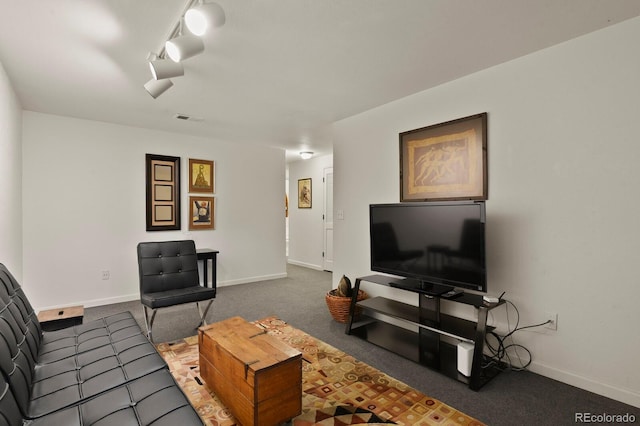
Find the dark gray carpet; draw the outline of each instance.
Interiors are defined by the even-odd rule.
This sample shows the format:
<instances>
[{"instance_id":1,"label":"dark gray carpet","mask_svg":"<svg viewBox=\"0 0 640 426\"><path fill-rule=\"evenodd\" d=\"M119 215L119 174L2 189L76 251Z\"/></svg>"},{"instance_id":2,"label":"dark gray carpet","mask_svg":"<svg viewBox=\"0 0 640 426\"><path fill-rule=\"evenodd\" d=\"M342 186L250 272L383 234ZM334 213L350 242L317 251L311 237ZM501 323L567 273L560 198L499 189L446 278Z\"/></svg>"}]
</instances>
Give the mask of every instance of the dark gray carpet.
<instances>
[{"instance_id":1,"label":"dark gray carpet","mask_svg":"<svg viewBox=\"0 0 640 426\"><path fill-rule=\"evenodd\" d=\"M219 288L217 297L207 317L208 322L215 322L238 314L250 322L273 314L294 326L340 349L402 381L428 395L438 399L490 425L576 425L575 413L608 414L632 413L640 423L640 409L528 372L504 372L477 392L469 390L465 385L355 337L344 334L344 325L336 322L331 318L325 303L324 294L331 289L331 273L289 265L287 278ZM195 304L162 309L158 312L154 326L154 338L156 342L170 341L196 334L198 315ZM85 309L85 321L127 310L131 311L143 328L142 306L138 301L128 302Z\"/></svg>"}]
</instances>

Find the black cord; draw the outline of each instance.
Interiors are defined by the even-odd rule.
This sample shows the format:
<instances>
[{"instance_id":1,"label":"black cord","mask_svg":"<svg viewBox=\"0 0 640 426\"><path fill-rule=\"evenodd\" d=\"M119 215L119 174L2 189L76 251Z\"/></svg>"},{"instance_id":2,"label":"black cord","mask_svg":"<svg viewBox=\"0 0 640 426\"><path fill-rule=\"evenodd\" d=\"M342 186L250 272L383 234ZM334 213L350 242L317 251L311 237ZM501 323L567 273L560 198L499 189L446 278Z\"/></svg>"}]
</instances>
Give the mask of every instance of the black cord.
<instances>
[{"instance_id":1,"label":"black cord","mask_svg":"<svg viewBox=\"0 0 640 426\"><path fill-rule=\"evenodd\" d=\"M509 369L513 371L523 371L532 363L532 353L524 346L514 342L506 345L506 341L510 336L513 341L513 334L517 331L532 328L540 327L551 322L550 320L537 324L519 327L520 315L516 306L510 301L505 299L507 312L508 316L508 305L512 306L517 315L515 327L505 335L501 336L493 331L486 334L485 339L486 346L491 354L490 361L481 368L488 368L494 366L503 369ZM514 365L509 354L509 350L513 350L520 361L519 366ZM528 361L523 363L518 352L518 347L527 353ZM498 346L494 346L487 338L492 335L496 340Z\"/></svg>"}]
</instances>

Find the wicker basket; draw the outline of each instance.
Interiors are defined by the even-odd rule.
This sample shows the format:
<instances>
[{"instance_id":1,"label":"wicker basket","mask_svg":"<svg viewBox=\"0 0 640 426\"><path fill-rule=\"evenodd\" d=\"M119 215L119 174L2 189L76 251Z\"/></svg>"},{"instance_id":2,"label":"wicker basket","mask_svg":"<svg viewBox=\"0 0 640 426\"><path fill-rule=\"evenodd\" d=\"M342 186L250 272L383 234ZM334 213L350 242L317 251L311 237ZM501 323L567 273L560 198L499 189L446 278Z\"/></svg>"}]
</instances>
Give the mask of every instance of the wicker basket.
<instances>
[{"instance_id":1,"label":"wicker basket","mask_svg":"<svg viewBox=\"0 0 640 426\"><path fill-rule=\"evenodd\" d=\"M336 291L335 289L327 292L325 299L330 313L333 319L341 323L346 323L348 320L351 297L339 296L335 295ZM368 296L367 293L362 290L358 291L357 301L365 300ZM362 310L356 306L355 316L359 315Z\"/></svg>"}]
</instances>

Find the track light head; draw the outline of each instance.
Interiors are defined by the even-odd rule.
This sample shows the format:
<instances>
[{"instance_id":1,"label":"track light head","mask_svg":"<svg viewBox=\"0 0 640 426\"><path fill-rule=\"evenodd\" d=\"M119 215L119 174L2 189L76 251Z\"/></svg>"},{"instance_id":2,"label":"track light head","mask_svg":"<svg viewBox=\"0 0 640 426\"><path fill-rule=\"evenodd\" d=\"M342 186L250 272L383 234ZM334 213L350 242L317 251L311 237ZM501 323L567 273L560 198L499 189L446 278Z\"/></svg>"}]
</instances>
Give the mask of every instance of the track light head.
<instances>
[{"instance_id":1,"label":"track light head","mask_svg":"<svg viewBox=\"0 0 640 426\"><path fill-rule=\"evenodd\" d=\"M204 50L204 42L198 37L193 35L188 34L184 35L181 35L166 42L165 47L166 52L170 59L176 62L180 62L191 57L203 52Z\"/></svg>"},{"instance_id":2,"label":"track light head","mask_svg":"<svg viewBox=\"0 0 640 426\"><path fill-rule=\"evenodd\" d=\"M172 80L166 79L158 80L152 79L145 83L144 86L145 90L155 99L171 87L173 86Z\"/></svg>"},{"instance_id":3,"label":"track light head","mask_svg":"<svg viewBox=\"0 0 640 426\"><path fill-rule=\"evenodd\" d=\"M150 70L152 75L155 80L167 79L168 78L183 76L184 74L184 68L181 63L166 59L157 59L149 61Z\"/></svg>"},{"instance_id":4,"label":"track light head","mask_svg":"<svg viewBox=\"0 0 640 426\"><path fill-rule=\"evenodd\" d=\"M217 28L223 26L226 20L226 16L224 11L221 6L216 3L210 2L212 3L202 3L187 10L184 16L186 26L191 33L198 36L201 36L205 34L209 28Z\"/></svg>"}]
</instances>

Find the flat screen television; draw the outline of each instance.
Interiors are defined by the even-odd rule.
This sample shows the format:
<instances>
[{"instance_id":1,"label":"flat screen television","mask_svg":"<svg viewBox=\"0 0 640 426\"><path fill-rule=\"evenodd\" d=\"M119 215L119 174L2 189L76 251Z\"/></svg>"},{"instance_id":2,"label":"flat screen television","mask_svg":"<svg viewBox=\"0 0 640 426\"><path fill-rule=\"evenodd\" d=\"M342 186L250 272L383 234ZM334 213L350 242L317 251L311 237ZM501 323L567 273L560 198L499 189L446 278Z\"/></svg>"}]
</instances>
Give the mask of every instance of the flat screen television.
<instances>
[{"instance_id":1,"label":"flat screen television","mask_svg":"<svg viewBox=\"0 0 640 426\"><path fill-rule=\"evenodd\" d=\"M487 292L485 248L485 203L476 201L461 201L457 202L429 202L390 204L370 204L371 270L406 278L401 280L391 280L390 284L397 287L409 288L429 294L437 295L445 293L453 288L471 289L483 292Z\"/></svg>"}]
</instances>

